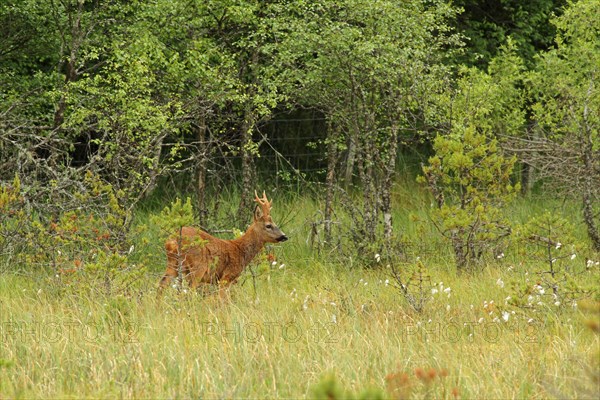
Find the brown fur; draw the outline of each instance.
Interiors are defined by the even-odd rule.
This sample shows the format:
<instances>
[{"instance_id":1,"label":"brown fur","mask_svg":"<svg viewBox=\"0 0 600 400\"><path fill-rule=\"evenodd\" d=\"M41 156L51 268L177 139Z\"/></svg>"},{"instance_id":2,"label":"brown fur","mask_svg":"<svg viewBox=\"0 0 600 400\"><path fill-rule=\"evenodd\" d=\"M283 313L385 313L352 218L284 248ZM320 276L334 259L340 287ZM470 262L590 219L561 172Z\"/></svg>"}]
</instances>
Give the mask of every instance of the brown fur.
<instances>
[{"instance_id":1,"label":"brown fur","mask_svg":"<svg viewBox=\"0 0 600 400\"><path fill-rule=\"evenodd\" d=\"M233 240L226 240L215 237L199 229L191 227L183 227L181 231L181 238L172 238L166 241L165 246L167 254L167 269L159 285L159 295L172 279L178 276L179 259L181 260L183 276L186 277L191 288L198 288L200 284L218 283L225 287L235 282L245 268L262 249L266 243L273 243L287 240L286 235L274 224L270 215L271 204L263 193L262 200L256 195L255 200L258 204L255 210L253 223L241 237ZM178 251L180 241L182 245L180 251Z\"/></svg>"}]
</instances>

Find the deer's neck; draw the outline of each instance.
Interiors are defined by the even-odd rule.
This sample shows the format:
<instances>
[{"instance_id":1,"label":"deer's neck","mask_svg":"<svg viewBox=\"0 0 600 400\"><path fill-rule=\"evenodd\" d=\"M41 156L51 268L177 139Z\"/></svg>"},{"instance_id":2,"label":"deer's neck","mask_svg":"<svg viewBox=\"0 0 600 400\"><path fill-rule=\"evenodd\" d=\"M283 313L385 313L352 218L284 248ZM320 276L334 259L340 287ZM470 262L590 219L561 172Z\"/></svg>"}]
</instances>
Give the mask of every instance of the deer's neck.
<instances>
[{"instance_id":1,"label":"deer's neck","mask_svg":"<svg viewBox=\"0 0 600 400\"><path fill-rule=\"evenodd\" d=\"M241 259L243 267L247 266L252 260L262 249L265 243L258 239L258 237L252 229L251 227L249 230L245 232L242 236L235 240L236 243L240 249L241 255Z\"/></svg>"}]
</instances>

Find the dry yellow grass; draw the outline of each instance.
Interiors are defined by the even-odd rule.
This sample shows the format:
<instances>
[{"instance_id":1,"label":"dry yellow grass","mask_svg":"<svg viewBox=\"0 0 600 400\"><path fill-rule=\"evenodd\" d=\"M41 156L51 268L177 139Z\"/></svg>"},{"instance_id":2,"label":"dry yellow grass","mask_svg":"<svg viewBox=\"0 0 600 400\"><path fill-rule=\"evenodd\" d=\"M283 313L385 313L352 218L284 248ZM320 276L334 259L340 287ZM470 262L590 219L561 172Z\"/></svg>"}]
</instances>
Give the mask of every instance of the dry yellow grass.
<instances>
[{"instance_id":1,"label":"dry yellow grass","mask_svg":"<svg viewBox=\"0 0 600 400\"><path fill-rule=\"evenodd\" d=\"M76 398L87 397L162 398L205 398L306 397L324 374L333 373L343 386L356 393L366 386L386 387L386 375L405 372L412 384L411 397L453 397L453 390L462 398L546 398L557 393L566 397L581 397L581 388L591 386L583 368L599 345L598 337L586 328L578 309L552 310L534 315L516 312L504 320L500 306L489 314L489 301L501 305L506 293L496 283L501 270L492 268L476 276L454 276L439 272L437 276L450 291L437 293L421 315L413 312L392 287L385 284L385 271L344 270L316 264L297 271L292 264L274 271L257 279L257 300L251 283L236 287L230 302L223 305L217 297L201 298L195 294L179 295L173 291L158 303L154 297L155 277L148 277L148 290L138 297L118 298L84 295L62 296L44 281L12 275L0 276L1 337L0 352L0 398ZM447 371L447 375L426 386L414 373L417 369Z\"/></svg>"}]
</instances>

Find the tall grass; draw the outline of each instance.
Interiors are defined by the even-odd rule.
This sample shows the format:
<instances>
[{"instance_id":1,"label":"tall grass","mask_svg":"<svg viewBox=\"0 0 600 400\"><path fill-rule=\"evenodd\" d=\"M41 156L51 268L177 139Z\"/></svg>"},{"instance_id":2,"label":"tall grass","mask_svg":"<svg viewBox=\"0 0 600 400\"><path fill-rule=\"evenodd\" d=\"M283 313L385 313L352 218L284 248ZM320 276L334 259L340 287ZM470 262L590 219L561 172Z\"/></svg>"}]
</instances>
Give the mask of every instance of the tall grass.
<instances>
[{"instance_id":1,"label":"tall grass","mask_svg":"<svg viewBox=\"0 0 600 400\"><path fill-rule=\"evenodd\" d=\"M150 269L141 290L130 297L107 297L88 290L66 294L49 277L24 267L25 274L6 273L0 276L0 398L92 398L104 397L147 398L298 398L312 395L311 389L325 374L333 373L343 386L356 393L366 386L386 387L386 375L406 371L413 386L412 397L454 398L453 392L464 398L545 398L556 395L573 398L582 396L582 389L591 385L584 372L600 342L583 324L581 313L574 307L555 308L551 306L535 311L510 309L504 304L510 289L497 283L506 279L515 260L505 259L493 261L478 273L457 275L447 243L440 239L428 218L429 197L408 180L394 188L395 225L406 241L429 245L435 251L411 254L400 267L407 269L419 254L430 274L436 290L422 313L414 313L394 286L388 268L367 269L326 249L318 253L310 245L311 225L318 216L319 203L316 198L275 197L274 218L292 239L272 249L278 259L275 265L263 262L253 266L254 276L247 272L232 292L232 300L222 303L219 297L169 291L163 299L155 300L155 287L165 264L160 235L149 219L160 207L159 203L138 210L136 225L143 226L134 255ZM577 209L552 200L536 197L517 201L507 211L513 221L521 221L545 208L557 210L576 223ZM447 370L448 376L429 387L414 374L419 369ZM237 205L234 196L223 203L223 216ZM245 227L222 225L224 229ZM531 260L516 260L527 265Z\"/></svg>"}]
</instances>

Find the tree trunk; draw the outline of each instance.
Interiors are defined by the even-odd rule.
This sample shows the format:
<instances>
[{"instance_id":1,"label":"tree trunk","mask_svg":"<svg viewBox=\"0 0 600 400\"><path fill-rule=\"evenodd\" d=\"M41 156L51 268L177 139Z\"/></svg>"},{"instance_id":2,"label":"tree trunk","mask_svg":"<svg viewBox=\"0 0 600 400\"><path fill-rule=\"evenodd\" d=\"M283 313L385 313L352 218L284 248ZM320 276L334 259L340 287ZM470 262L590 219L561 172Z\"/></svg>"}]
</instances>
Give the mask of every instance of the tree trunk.
<instances>
[{"instance_id":1,"label":"tree trunk","mask_svg":"<svg viewBox=\"0 0 600 400\"><path fill-rule=\"evenodd\" d=\"M375 184L374 163L374 154L375 148L373 140L370 136L366 135L362 148L362 158L364 165L364 171L362 180L364 203L364 214L365 240L372 243L376 240L376 233L378 218L378 191Z\"/></svg>"},{"instance_id":2,"label":"tree trunk","mask_svg":"<svg viewBox=\"0 0 600 400\"><path fill-rule=\"evenodd\" d=\"M65 66L65 88L71 82L75 81L78 75L76 65L78 51L84 39L85 34L82 29L81 22L83 11L84 1L79 1L77 10L77 14L70 27L71 29L71 43L68 44L63 42L62 45L70 49L69 57ZM64 113L66 110L66 96L64 92L60 98L54 114L53 128L56 129L60 127L64 121ZM68 21L72 21L70 17ZM58 65L62 66L62 63Z\"/></svg>"},{"instance_id":3,"label":"tree trunk","mask_svg":"<svg viewBox=\"0 0 600 400\"><path fill-rule=\"evenodd\" d=\"M349 188L352 183L356 153L356 139L353 135L349 135L347 145L347 153L345 169L344 176L344 184L346 188Z\"/></svg>"},{"instance_id":4,"label":"tree trunk","mask_svg":"<svg viewBox=\"0 0 600 400\"><path fill-rule=\"evenodd\" d=\"M337 129L330 124L328 129L329 133L329 138L327 150L327 155L328 159L326 181L326 194L324 216L324 239L326 243L330 244L332 239L331 229L331 225L333 213L333 201L335 186L335 169L337 157L337 141L339 137Z\"/></svg>"},{"instance_id":5,"label":"tree trunk","mask_svg":"<svg viewBox=\"0 0 600 400\"><path fill-rule=\"evenodd\" d=\"M465 254L465 248L464 243L459 232L451 232L451 240L455 256L456 265L458 270L464 270L467 265L468 265L467 254Z\"/></svg>"},{"instance_id":6,"label":"tree trunk","mask_svg":"<svg viewBox=\"0 0 600 400\"><path fill-rule=\"evenodd\" d=\"M386 243L386 247L389 248L393 232L391 206L391 194L393 183L393 178L395 170L397 147L397 141L398 129L396 126L392 126L388 144L389 147L387 155L387 160L384 160L382 167L384 168L384 178L382 186L382 207L384 230L384 240Z\"/></svg>"},{"instance_id":7,"label":"tree trunk","mask_svg":"<svg viewBox=\"0 0 600 400\"><path fill-rule=\"evenodd\" d=\"M208 142L206 136L206 124L204 116L200 116L198 119L197 135L198 145L198 155L197 178L197 208L199 212L201 225L204 221L203 220L207 214L205 191L206 189L206 166L208 158Z\"/></svg>"},{"instance_id":8,"label":"tree trunk","mask_svg":"<svg viewBox=\"0 0 600 400\"><path fill-rule=\"evenodd\" d=\"M521 162L521 194L524 196L530 193L532 183L532 175L533 171L530 165L526 162Z\"/></svg>"},{"instance_id":9,"label":"tree trunk","mask_svg":"<svg viewBox=\"0 0 600 400\"><path fill-rule=\"evenodd\" d=\"M241 146L240 144L242 167L242 180L241 197L237 215L238 221L242 222L247 214L251 201L251 197L253 182L254 170L253 172L254 165L252 152L251 148L252 140L251 130L253 126L251 111L247 110L241 130Z\"/></svg>"},{"instance_id":10,"label":"tree trunk","mask_svg":"<svg viewBox=\"0 0 600 400\"><path fill-rule=\"evenodd\" d=\"M588 119L589 108L586 102L583 118L584 122L583 147L583 158L584 170L582 199L583 197L583 218L586 225L589 237L595 250L600 252L600 235L599 228L596 222L594 214L594 190L598 188L594 186L599 183L593 178L599 174L595 170L599 167L593 164L595 163L593 144L592 133L593 128L589 126ZM591 94L592 84L588 90L588 98Z\"/></svg>"}]
</instances>

